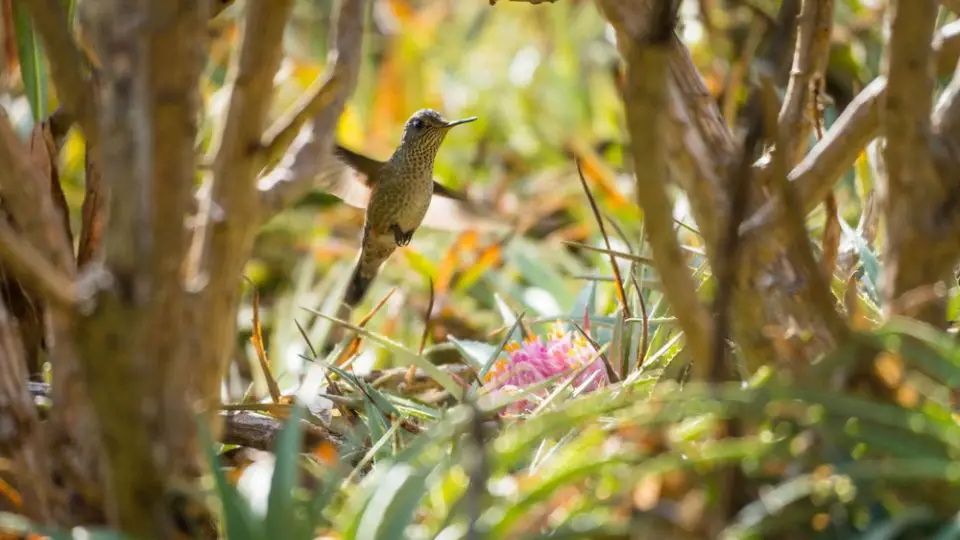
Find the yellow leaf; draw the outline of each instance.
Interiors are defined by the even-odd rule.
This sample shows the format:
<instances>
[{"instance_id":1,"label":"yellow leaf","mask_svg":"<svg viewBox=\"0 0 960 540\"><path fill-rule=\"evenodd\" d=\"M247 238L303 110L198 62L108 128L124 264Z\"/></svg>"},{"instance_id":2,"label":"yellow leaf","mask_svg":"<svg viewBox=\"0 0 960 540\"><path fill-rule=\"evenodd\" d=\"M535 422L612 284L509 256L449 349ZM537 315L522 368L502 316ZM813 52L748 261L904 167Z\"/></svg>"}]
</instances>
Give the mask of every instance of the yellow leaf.
<instances>
[{"instance_id":1,"label":"yellow leaf","mask_svg":"<svg viewBox=\"0 0 960 540\"><path fill-rule=\"evenodd\" d=\"M347 104L339 120L337 128L337 139L344 145L354 148L361 148L364 144L365 135L362 123L356 108L350 104Z\"/></svg>"}]
</instances>

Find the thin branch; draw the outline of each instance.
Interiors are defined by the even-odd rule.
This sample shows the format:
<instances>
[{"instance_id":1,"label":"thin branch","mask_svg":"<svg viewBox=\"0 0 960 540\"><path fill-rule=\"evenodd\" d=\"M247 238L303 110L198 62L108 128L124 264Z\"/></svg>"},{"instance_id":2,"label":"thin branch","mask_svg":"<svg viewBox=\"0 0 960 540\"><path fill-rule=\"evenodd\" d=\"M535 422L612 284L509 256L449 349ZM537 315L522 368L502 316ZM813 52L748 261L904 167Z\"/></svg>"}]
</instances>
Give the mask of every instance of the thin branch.
<instances>
[{"instance_id":1,"label":"thin branch","mask_svg":"<svg viewBox=\"0 0 960 540\"><path fill-rule=\"evenodd\" d=\"M948 149L955 159L960 158L960 65L956 65L952 79L941 94L933 114L933 129L940 140Z\"/></svg>"},{"instance_id":2,"label":"thin branch","mask_svg":"<svg viewBox=\"0 0 960 540\"><path fill-rule=\"evenodd\" d=\"M267 135L267 157L275 159L281 150L290 146L278 165L259 181L261 220L268 219L300 198L316 185L338 180L337 175L324 172L335 159L331 152L334 132L347 100L355 87L359 74L362 51L364 22L368 2L364 0L341 1L333 36L332 69L329 76L317 80L301 101L302 107L294 109L291 123L279 122ZM313 121L307 129L296 127L308 119Z\"/></svg>"},{"instance_id":3,"label":"thin branch","mask_svg":"<svg viewBox=\"0 0 960 540\"><path fill-rule=\"evenodd\" d=\"M270 164L280 159L282 155L293 142L305 124L331 105L342 92L342 79L337 72L335 67L330 73L317 78L286 114L275 122L264 134L260 149L261 155L260 159L266 164Z\"/></svg>"},{"instance_id":4,"label":"thin branch","mask_svg":"<svg viewBox=\"0 0 960 540\"><path fill-rule=\"evenodd\" d=\"M842 318L836 311L829 285L829 277L825 276L813 255L803 213L796 200L795 188L786 178L786 156L777 151L774 155L773 176L773 186L785 202L784 229L798 264L797 273L805 277L810 291L807 296L813 308L830 332L835 342L841 343L846 335L847 328ZM771 128L776 120L776 94L772 81L768 78L761 78L761 93L766 111L766 121ZM775 138L775 145L780 148L784 144L785 132L781 129L770 129L768 136Z\"/></svg>"},{"instance_id":5,"label":"thin branch","mask_svg":"<svg viewBox=\"0 0 960 540\"><path fill-rule=\"evenodd\" d=\"M59 0L17 0L27 8L39 33L42 37L54 80L56 84L58 98L63 101L64 106L79 123L89 144L94 148L98 147L99 134L97 104L94 95L92 79L83 73L83 68L88 64L85 56L72 38L73 33L70 28L63 7L64 3Z\"/></svg>"},{"instance_id":6,"label":"thin branch","mask_svg":"<svg viewBox=\"0 0 960 540\"><path fill-rule=\"evenodd\" d=\"M651 36L647 29L624 23L626 11L634 8L621 2L600 0L598 4L605 17L614 25L618 33L617 42L626 63L626 83L624 87L624 101L631 144L630 149L638 176L636 184L638 201L644 213L654 265L660 276L670 306L677 315L693 360L694 372L705 379L708 366L711 320L696 294L697 287L688 269L673 228L672 205L665 188L669 177L667 166L667 150L660 126L665 125L668 94L669 63L673 34L672 27L655 29Z\"/></svg>"},{"instance_id":7,"label":"thin branch","mask_svg":"<svg viewBox=\"0 0 960 540\"><path fill-rule=\"evenodd\" d=\"M799 28L792 71L783 105L778 116L778 126L782 133L783 149L788 164L793 165L807 144L807 140L812 126L808 119L807 113L812 93L812 85L822 80L825 74L830 52L834 0L803 0L799 19Z\"/></svg>"},{"instance_id":8,"label":"thin branch","mask_svg":"<svg viewBox=\"0 0 960 540\"><path fill-rule=\"evenodd\" d=\"M225 425L220 440L223 444L237 445L265 451L270 451L274 449L278 438L285 424L281 421L268 415L245 411L220 411L219 416ZM322 426L301 420L299 424L303 432L303 451L310 451L322 443L328 442L339 448L344 443L337 435Z\"/></svg>"},{"instance_id":9,"label":"thin branch","mask_svg":"<svg viewBox=\"0 0 960 540\"><path fill-rule=\"evenodd\" d=\"M72 250L64 233L62 216L58 215L51 196L49 179L42 178L39 171L30 158L30 153L19 139L5 114L0 113L0 169L7 173L0 175L0 190L3 194L5 205L25 238L52 263L54 267L72 274L74 265Z\"/></svg>"},{"instance_id":10,"label":"thin branch","mask_svg":"<svg viewBox=\"0 0 960 540\"><path fill-rule=\"evenodd\" d=\"M188 263L187 283L195 287L206 285L195 299L189 314L194 336L192 358L196 364L199 398L209 407L219 396L219 385L223 367L235 348L236 310L240 300L240 276L251 251L259 223L260 207L256 186L259 164L255 150L260 143L273 93L273 81L282 57L283 33L293 5L293 0L249 0L246 5L239 55L230 70L231 89L226 118L214 148L213 177L209 195L201 198L197 225ZM222 218L214 221L211 210L215 204Z\"/></svg>"},{"instance_id":11,"label":"thin branch","mask_svg":"<svg viewBox=\"0 0 960 540\"><path fill-rule=\"evenodd\" d=\"M746 124L746 129L741 146L741 155L738 163L729 168L729 183L731 191L731 201L725 233L719 240L717 257L714 263L717 285L713 308L716 319L711 342L711 361L709 365L709 381L717 383L730 379L734 371L728 369L726 339L731 326L732 305L737 285L738 268L742 249L738 229L747 212L751 183L755 177L751 164L763 140L764 124L762 112L762 100L754 93L748 101L743 120ZM775 160L780 159L779 152L775 152Z\"/></svg>"},{"instance_id":12,"label":"thin branch","mask_svg":"<svg viewBox=\"0 0 960 540\"><path fill-rule=\"evenodd\" d=\"M56 267L9 225L6 219L0 219L0 256L5 268L11 271L27 287L45 299L66 308L73 308L78 299L76 287L69 277Z\"/></svg>"},{"instance_id":13,"label":"thin branch","mask_svg":"<svg viewBox=\"0 0 960 540\"><path fill-rule=\"evenodd\" d=\"M247 447L265 451L273 451L277 438L285 425L280 419L252 410L221 410L218 414L224 423L224 428L219 439L220 443ZM324 442L329 442L339 447L343 442L338 435L322 426L301 419L301 426L304 432L303 449L309 451ZM29 394L34 397L51 398L51 392L49 385L39 382L32 382L28 384ZM432 381L426 374L418 373L420 379ZM372 382L377 374L368 375L365 380ZM0 344L7 343L7 340L0 340Z\"/></svg>"},{"instance_id":14,"label":"thin branch","mask_svg":"<svg viewBox=\"0 0 960 540\"><path fill-rule=\"evenodd\" d=\"M887 83L886 78L882 76L870 82L855 98L831 126L825 135L793 169L788 177L795 186L805 214L812 212L832 189L834 185L852 165L863 148L881 133L880 116L880 103L886 95ZM932 48L939 66L938 71L942 73L942 65L953 69L960 57L960 20L942 27L933 41ZM772 197L744 222L739 233L748 235L767 228L780 218L777 214L783 203L777 197ZM763 163L756 166L764 170L769 164Z\"/></svg>"},{"instance_id":15,"label":"thin branch","mask_svg":"<svg viewBox=\"0 0 960 540\"><path fill-rule=\"evenodd\" d=\"M879 100L886 88L886 80L878 77L859 93L816 145L790 173L787 178L795 185L804 214L811 212L826 196L832 189L834 184L853 163L863 148L879 134L880 122ZM776 197L772 197L741 225L740 235L749 235L767 228L780 218L784 202Z\"/></svg>"}]
</instances>

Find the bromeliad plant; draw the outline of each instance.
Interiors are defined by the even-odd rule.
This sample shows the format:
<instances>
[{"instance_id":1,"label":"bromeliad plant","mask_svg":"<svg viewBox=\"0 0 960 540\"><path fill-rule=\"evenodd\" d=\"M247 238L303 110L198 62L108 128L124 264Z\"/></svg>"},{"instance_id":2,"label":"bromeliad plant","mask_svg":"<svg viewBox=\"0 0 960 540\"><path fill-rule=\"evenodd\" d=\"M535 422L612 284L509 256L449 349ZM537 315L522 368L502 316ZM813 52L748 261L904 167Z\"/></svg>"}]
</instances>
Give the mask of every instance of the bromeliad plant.
<instances>
[{"instance_id":1,"label":"bromeliad plant","mask_svg":"<svg viewBox=\"0 0 960 540\"><path fill-rule=\"evenodd\" d=\"M600 353L589 340L586 332L575 335L571 330L565 330L561 322L557 321L550 328L544 338L532 334L521 342L511 341L504 348L504 353L493 364L484 376L484 385L492 390L494 394L530 393L527 389L554 378L573 384L577 393L592 391L607 385L609 380L605 365ZM517 414L533 411L534 403L527 399L521 399L508 405L503 412L510 414ZM533 393L543 398L548 394L547 388Z\"/></svg>"}]
</instances>

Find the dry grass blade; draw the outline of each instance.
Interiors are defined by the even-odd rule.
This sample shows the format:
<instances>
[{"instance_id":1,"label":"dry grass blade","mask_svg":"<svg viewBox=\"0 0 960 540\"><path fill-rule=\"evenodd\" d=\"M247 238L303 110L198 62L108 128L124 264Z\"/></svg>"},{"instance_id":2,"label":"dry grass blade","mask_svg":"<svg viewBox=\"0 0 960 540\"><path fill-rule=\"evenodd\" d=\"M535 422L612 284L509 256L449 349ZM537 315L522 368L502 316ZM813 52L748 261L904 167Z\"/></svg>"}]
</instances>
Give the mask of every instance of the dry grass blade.
<instances>
[{"instance_id":1,"label":"dry grass blade","mask_svg":"<svg viewBox=\"0 0 960 540\"><path fill-rule=\"evenodd\" d=\"M49 181L49 193L65 235L69 244L73 245L73 238L69 223L69 208L60 181L57 160L58 151L55 144L50 120L48 119L34 127L27 143L32 160L41 173L44 179Z\"/></svg>"},{"instance_id":2,"label":"dry grass blade","mask_svg":"<svg viewBox=\"0 0 960 540\"><path fill-rule=\"evenodd\" d=\"M587 197L605 243L608 252L612 252L611 244L605 228L604 221L594 198L583 174L579 159L575 161L579 179ZM627 302L623 282L615 256L611 254L609 256L616 283L616 289L619 301L627 318L632 316Z\"/></svg>"},{"instance_id":3,"label":"dry grass blade","mask_svg":"<svg viewBox=\"0 0 960 540\"><path fill-rule=\"evenodd\" d=\"M345 348L339 357L335 360L334 365L341 367L345 364L347 360L356 354L362 341L362 336L358 334L354 337L349 346ZM360 328L364 328L375 314L384 306L386 302L394 293L397 289L393 288L356 324Z\"/></svg>"},{"instance_id":4,"label":"dry grass blade","mask_svg":"<svg viewBox=\"0 0 960 540\"><path fill-rule=\"evenodd\" d=\"M620 376L611 364L605 352L601 352L600 357L603 362L609 379L613 382L620 382L621 380ZM582 326L576 323L572 323L576 329L590 344L596 351L601 351L603 350L599 344L590 336Z\"/></svg>"},{"instance_id":5,"label":"dry grass blade","mask_svg":"<svg viewBox=\"0 0 960 540\"><path fill-rule=\"evenodd\" d=\"M646 264L653 264L652 259L607 248L601 248L573 241L564 241L565 244L590 251L601 253L629 260Z\"/></svg>"},{"instance_id":6,"label":"dry grass blade","mask_svg":"<svg viewBox=\"0 0 960 540\"><path fill-rule=\"evenodd\" d=\"M106 225L109 193L103 181L97 164L89 147L85 152L85 190L81 213L81 227L79 244L77 254L77 266L81 267L94 259L102 244L104 231Z\"/></svg>"},{"instance_id":7,"label":"dry grass blade","mask_svg":"<svg viewBox=\"0 0 960 540\"><path fill-rule=\"evenodd\" d=\"M638 353L638 357L636 365L636 369L640 369L643 365L647 356L649 344L649 317L643 296L642 290L635 275L631 275L632 282L636 290L641 311L642 319L642 341Z\"/></svg>"},{"instance_id":8,"label":"dry grass blade","mask_svg":"<svg viewBox=\"0 0 960 540\"><path fill-rule=\"evenodd\" d=\"M252 327L251 342L254 348L272 400L274 404L279 404L282 396L278 385L271 371L263 340L259 306L259 293L254 283L248 278L244 278L251 284L252 290Z\"/></svg>"},{"instance_id":9,"label":"dry grass blade","mask_svg":"<svg viewBox=\"0 0 960 540\"><path fill-rule=\"evenodd\" d=\"M435 291L433 279L428 277L429 295L429 299L427 308L424 317L424 326L418 350L418 354L422 355L429 336L431 328L432 316L435 299ZM413 382L417 367L415 364L411 364L405 377L405 381L409 387Z\"/></svg>"}]
</instances>

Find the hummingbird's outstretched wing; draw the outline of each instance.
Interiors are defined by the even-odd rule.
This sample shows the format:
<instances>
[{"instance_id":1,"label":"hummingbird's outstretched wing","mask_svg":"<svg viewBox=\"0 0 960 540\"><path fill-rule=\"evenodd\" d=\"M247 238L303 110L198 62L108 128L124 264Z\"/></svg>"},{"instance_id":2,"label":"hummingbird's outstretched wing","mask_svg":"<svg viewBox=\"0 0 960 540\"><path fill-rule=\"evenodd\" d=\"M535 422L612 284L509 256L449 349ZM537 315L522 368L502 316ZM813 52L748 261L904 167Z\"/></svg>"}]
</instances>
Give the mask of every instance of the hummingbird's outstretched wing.
<instances>
[{"instance_id":1,"label":"hummingbird's outstretched wing","mask_svg":"<svg viewBox=\"0 0 960 540\"><path fill-rule=\"evenodd\" d=\"M385 163L350 150L336 143L334 149L334 155L339 159L365 177L364 183L371 189L376 181L377 175ZM433 194L456 200L466 201L467 197L465 193L448 188L435 181L433 183Z\"/></svg>"},{"instance_id":2,"label":"hummingbird's outstretched wing","mask_svg":"<svg viewBox=\"0 0 960 540\"><path fill-rule=\"evenodd\" d=\"M333 151L336 157L355 170L365 176L364 182L368 187L372 187L376 180L378 173L386 163L368 157L350 150L336 143Z\"/></svg>"},{"instance_id":3,"label":"hummingbird's outstretched wing","mask_svg":"<svg viewBox=\"0 0 960 540\"><path fill-rule=\"evenodd\" d=\"M446 188L434 181L434 194L422 225L430 228L453 231L472 229L487 231L497 231L509 229L511 221L488 205L473 200L464 193ZM376 174L385 163L354 152L335 143L333 154L339 159L330 161L319 174L317 187L338 198L349 206L362 209L367 207L372 188L376 181Z\"/></svg>"}]
</instances>

